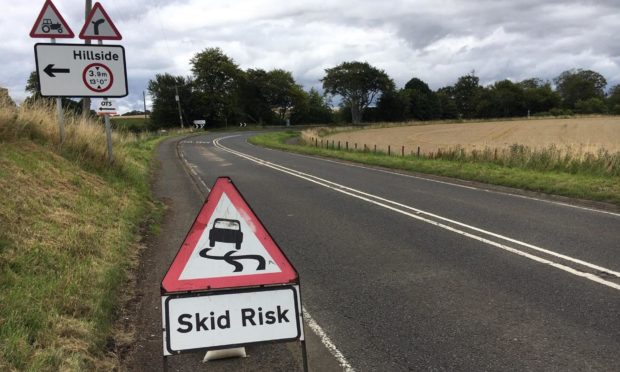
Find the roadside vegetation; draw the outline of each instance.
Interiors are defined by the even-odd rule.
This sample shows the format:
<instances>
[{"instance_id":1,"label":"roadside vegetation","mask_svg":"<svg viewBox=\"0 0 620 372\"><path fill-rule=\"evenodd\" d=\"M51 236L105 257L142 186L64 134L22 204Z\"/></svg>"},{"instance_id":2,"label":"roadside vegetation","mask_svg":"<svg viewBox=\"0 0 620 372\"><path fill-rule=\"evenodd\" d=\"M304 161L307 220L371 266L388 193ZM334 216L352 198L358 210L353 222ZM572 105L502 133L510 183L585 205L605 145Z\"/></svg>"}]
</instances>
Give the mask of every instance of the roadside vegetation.
<instances>
[{"instance_id":1,"label":"roadside vegetation","mask_svg":"<svg viewBox=\"0 0 620 372\"><path fill-rule=\"evenodd\" d=\"M114 323L130 270L135 265L140 245L140 225L145 226L159 214L160 208L150 201L149 173L153 150L160 137L113 133L115 164L107 164L105 137L101 123L68 112L66 118L66 141L60 145L55 108L43 101L17 106L0 101L0 270L0 370L41 370L58 371L110 370L118 368L117 343L123 336L114 337Z\"/></svg>"},{"instance_id":2,"label":"roadside vegetation","mask_svg":"<svg viewBox=\"0 0 620 372\"><path fill-rule=\"evenodd\" d=\"M456 178L576 198L607 202L620 205L620 153L610 153L603 150L592 154L570 153L551 146L547 148L538 150L519 145L515 145L498 152L490 149L468 152L458 149L447 150L443 152L418 156L417 153L407 153L403 156L398 148L389 154L385 152L363 147L344 149L344 144L340 144L340 150L335 142L320 139L302 138L299 131L288 131L262 134L250 138L251 143L267 147L311 155L323 156L371 165Z\"/></svg>"}]
</instances>

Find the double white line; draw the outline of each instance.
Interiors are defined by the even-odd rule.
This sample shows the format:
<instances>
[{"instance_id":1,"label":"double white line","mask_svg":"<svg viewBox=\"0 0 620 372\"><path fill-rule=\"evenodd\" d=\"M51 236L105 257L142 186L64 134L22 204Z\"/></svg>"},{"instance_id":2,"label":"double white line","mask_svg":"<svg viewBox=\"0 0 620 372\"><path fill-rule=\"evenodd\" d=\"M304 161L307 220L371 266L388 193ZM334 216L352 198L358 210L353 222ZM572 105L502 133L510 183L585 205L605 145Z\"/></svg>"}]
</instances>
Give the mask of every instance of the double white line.
<instances>
[{"instance_id":1,"label":"double white line","mask_svg":"<svg viewBox=\"0 0 620 372\"><path fill-rule=\"evenodd\" d=\"M237 136L238 135L219 138L213 141L214 146L222 150L256 163L307 181L384 208L409 217L486 244L518 255L606 286L620 291L620 284L603 278L599 274L619 282L620 276L619 272L575 258L489 231L400 203L355 189L318 177L270 162L229 148L221 144L221 140ZM512 242L512 246L506 245Z\"/></svg>"}]
</instances>

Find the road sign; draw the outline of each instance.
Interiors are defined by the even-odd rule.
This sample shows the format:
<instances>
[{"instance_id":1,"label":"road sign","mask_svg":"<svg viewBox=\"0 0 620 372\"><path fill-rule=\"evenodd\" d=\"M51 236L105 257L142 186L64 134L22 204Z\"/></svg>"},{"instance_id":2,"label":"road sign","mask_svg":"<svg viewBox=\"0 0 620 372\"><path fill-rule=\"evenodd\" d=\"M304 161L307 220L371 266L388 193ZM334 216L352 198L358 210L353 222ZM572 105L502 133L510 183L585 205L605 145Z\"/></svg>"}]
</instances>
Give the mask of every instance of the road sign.
<instances>
[{"instance_id":1,"label":"road sign","mask_svg":"<svg viewBox=\"0 0 620 372\"><path fill-rule=\"evenodd\" d=\"M92 39L105 40L121 40L122 36L100 3L96 2L87 17L79 35L79 38L88 40Z\"/></svg>"},{"instance_id":2,"label":"road sign","mask_svg":"<svg viewBox=\"0 0 620 372\"><path fill-rule=\"evenodd\" d=\"M216 291L199 295L175 295L162 297L162 305L164 321L164 355L171 355L186 351L234 347L268 341L290 341L303 338L298 286L278 286L269 288L231 291Z\"/></svg>"},{"instance_id":3,"label":"road sign","mask_svg":"<svg viewBox=\"0 0 620 372\"><path fill-rule=\"evenodd\" d=\"M162 292L167 293L266 285L295 283L298 279L296 271L248 205L230 179L222 176L216 182L162 282Z\"/></svg>"},{"instance_id":4,"label":"road sign","mask_svg":"<svg viewBox=\"0 0 620 372\"><path fill-rule=\"evenodd\" d=\"M117 45L54 44L38 43L35 46L35 56L41 96L48 97L123 97L128 95L126 69L124 47Z\"/></svg>"},{"instance_id":5,"label":"road sign","mask_svg":"<svg viewBox=\"0 0 620 372\"><path fill-rule=\"evenodd\" d=\"M99 105L97 107L97 115L108 115L113 116L118 115L116 106L112 100L109 100L105 99L100 101Z\"/></svg>"},{"instance_id":6,"label":"road sign","mask_svg":"<svg viewBox=\"0 0 620 372\"><path fill-rule=\"evenodd\" d=\"M30 37L35 38L73 38L74 34L51 0L47 0L44 4L30 32Z\"/></svg>"}]
</instances>

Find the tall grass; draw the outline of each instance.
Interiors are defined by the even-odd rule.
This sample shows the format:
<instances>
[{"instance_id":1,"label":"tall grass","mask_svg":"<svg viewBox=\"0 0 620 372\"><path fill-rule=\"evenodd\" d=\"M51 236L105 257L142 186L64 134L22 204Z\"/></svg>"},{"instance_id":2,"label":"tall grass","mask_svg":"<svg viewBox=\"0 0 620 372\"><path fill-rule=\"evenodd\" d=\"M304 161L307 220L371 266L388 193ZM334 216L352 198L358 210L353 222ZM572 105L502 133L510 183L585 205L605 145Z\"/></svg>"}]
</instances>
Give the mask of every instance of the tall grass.
<instances>
[{"instance_id":1,"label":"tall grass","mask_svg":"<svg viewBox=\"0 0 620 372\"><path fill-rule=\"evenodd\" d=\"M417 149L407 148L405 152L406 157L416 157L426 159L440 159L466 163L485 163L498 165L504 167L526 169L541 171L566 172L572 174L586 174L600 176L620 176L620 152L611 152L605 149L598 149L594 152L586 150L582 147L559 146L553 145L543 148L537 148L519 144L514 144L508 147L498 148L487 147L480 150L475 149L468 151L462 147L444 148L439 148L435 151L418 154ZM325 129L319 128L303 131L301 135L301 143L307 146L323 146L327 148L335 148L335 141L324 140L319 138L335 133L331 128ZM374 152L374 148L360 143L357 149L353 146L349 147L349 151ZM401 147L393 146L390 154L396 156L402 156ZM385 150L377 149L377 153L386 154ZM344 144L339 149L344 150Z\"/></svg>"},{"instance_id":2,"label":"tall grass","mask_svg":"<svg viewBox=\"0 0 620 372\"><path fill-rule=\"evenodd\" d=\"M22 139L28 139L55 149L62 154L82 164L89 165L99 169L108 167L106 148L106 141L103 124L96 119L75 114L70 111L64 113L65 138L64 143L60 143L60 135L55 103L41 100L31 104L25 104L17 108L6 105L0 107L0 139L8 141ZM136 141L137 137L130 133L122 133L112 132L113 150L116 168L121 168L127 163L127 156L123 145Z\"/></svg>"},{"instance_id":3,"label":"tall grass","mask_svg":"<svg viewBox=\"0 0 620 372\"><path fill-rule=\"evenodd\" d=\"M67 114L65 119L66 139L61 145L55 107L44 101L31 105L14 106L0 103L0 239L0 370L56 371L119 370L116 339L112 337L121 294L127 291L128 270L136 265L140 225L157 211L150 200L149 181L150 160L158 138L142 138L129 134L113 134L115 163L107 163L105 132L98 120Z\"/></svg>"}]
</instances>

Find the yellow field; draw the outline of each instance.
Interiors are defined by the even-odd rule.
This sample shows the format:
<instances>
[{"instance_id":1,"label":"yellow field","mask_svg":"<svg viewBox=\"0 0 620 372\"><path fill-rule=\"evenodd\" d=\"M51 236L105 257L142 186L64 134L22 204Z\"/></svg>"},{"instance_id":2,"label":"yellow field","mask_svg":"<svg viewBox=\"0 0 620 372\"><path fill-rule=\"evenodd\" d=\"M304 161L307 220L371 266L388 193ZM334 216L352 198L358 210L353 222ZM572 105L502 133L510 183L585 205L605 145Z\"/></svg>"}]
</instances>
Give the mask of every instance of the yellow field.
<instances>
[{"instance_id":1,"label":"yellow field","mask_svg":"<svg viewBox=\"0 0 620 372\"><path fill-rule=\"evenodd\" d=\"M378 150L386 151L389 144L394 152L401 152L401 146L405 146L406 153L415 152L419 145L422 153L429 153L447 149L460 147L468 151L477 149L492 148L502 149L514 144L529 146L533 149L547 148L552 145L562 148L570 148L577 152L595 152L602 148L614 153L620 151L620 117L590 117L586 118L556 119L542 119L444 124L416 125L342 132L327 136L328 140L341 141L343 147L346 140L349 142L349 148L353 148L356 143L360 150L365 145L372 149L376 145Z\"/></svg>"}]
</instances>

